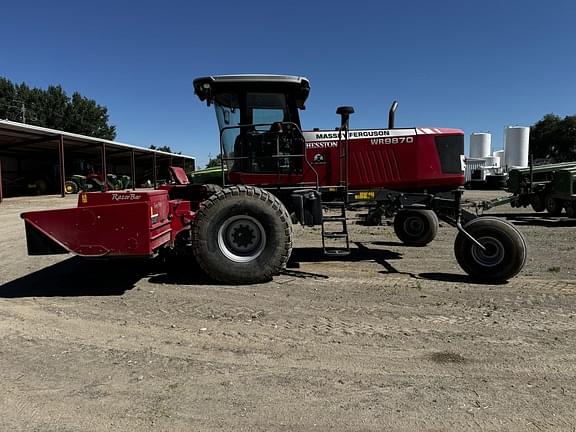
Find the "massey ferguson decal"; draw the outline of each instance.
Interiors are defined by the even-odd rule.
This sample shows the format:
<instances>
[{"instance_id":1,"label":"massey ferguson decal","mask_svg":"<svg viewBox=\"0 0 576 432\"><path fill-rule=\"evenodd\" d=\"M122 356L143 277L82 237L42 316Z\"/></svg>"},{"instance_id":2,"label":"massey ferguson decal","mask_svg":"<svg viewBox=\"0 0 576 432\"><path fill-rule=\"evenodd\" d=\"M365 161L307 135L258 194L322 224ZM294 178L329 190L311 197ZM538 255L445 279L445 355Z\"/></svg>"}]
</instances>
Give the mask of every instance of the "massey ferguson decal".
<instances>
[{"instance_id":1,"label":"massey ferguson decal","mask_svg":"<svg viewBox=\"0 0 576 432\"><path fill-rule=\"evenodd\" d=\"M395 144L409 144L414 143L414 138L417 133L416 129L378 129L376 130L350 130L348 133L348 138L350 141L369 138L372 145ZM337 131L314 131L312 132L304 132L304 137L306 141L306 148L311 149L334 148L338 147L338 142L339 138L344 139L344 134Z\"/></svg>"}]
</instances>

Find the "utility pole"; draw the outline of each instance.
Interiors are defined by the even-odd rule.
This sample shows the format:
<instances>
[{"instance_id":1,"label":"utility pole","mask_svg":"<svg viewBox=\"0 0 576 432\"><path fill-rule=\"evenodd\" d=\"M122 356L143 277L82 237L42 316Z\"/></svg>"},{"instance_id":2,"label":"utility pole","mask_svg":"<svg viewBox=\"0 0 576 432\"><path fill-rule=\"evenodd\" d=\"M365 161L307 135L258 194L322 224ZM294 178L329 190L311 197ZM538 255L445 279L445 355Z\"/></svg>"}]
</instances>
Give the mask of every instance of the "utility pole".
<instances>
[{"instance_id":1,"label":"utility pole","mask_svg":"<svg viewBox=\"0 0 576 432\"><path fill-rule=\"evenodd\" d=\"M26 119L27 109L25 104L23 101L13 100L12 99L12 103L14 103L14 105L6 104L5 106L8 108L15 108L20 110L21 112L21 117L22 123L26 124ZM20 103L20 105L16 104Z\"/></svg>"}]
</instances>

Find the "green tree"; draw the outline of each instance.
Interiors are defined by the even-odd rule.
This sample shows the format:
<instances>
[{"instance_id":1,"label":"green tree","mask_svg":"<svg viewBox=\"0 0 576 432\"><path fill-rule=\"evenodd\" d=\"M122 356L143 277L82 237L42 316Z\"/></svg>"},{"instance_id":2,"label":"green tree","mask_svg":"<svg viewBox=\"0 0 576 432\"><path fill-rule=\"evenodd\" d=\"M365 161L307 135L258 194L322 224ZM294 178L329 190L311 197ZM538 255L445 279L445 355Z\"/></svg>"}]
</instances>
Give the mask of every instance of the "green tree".
<instances>
[{"instance_id":1,"label":"green tree","mask_svg":"<svg viewBox=\"0 0 576 432\"><path fill-rule=\"evenodd\" d=\"M61 86L49 86L46 90L38 88L31 88L24 83L15 84L5 78L0 77L0 118L33 124L39 126L61 130L106 139L113 140L116 136L115 126L109 124L109 117L106 107L98 105L94 100L84 97L76 91L70 99Z\"/></svg>"},{"instance_id":2,"label":"green tree","mask_svg":"<svg viewBox=\"0 0 576 432\"><path fill-rule=\"evenodd\" d=\"M21 105L18 100L16 89L15 85L10 81L4 78L0 78L0 119L7 119L17 121L22 121L18 117L20 114L20 109Z\"/></svg>"},{"instance_id":3,"label":"green tree","mask_svg":"<svg viewBox=\"0 0 576 432\"><path fill-rule=\"evenodd\" d=\"M155 150L171 153L177 154L181 154L181 152L176 152L172 151L171 147L166 145L160 146L150 145L149 148Z\"/></svg>"},{"instance_id":4,"label":"green tree","mask_svg":"<svg viewBox=\"0 0 576 432\"><path fill-rule=\"evenodd\" d=\"M221 165L221 155L219 154L214 158L212 158L210 154L208 155L209 159L207 165L206 163L206 168L216 167L220 167Z\"/></svg>"},{"instance_id":5,"label":"green tree","mask_svg":"<svg viewBox=\"0 0 576 432\"><path fill-rule=\"evenodd\" d=\"M532 126L530 133L530 151L535 158L544 159L554 162L572 161L576 160L576 115L568 116L562 118L554 114L546 114L542 119Z\"/></svg>"},{"instance_id":6,"label":"green tree","mask_svg":"<svg viewBox=\"0 0 576 432\"><path fill-rule=\"evenodd\" d=\"M72 96L67 108L66 113L65 126L67 131L96 137L110 140L114 139L116 135L115 126L109 126L107 108L97 105L95 101L82 96L76 91Z\"/></svg>"}]
</instances>

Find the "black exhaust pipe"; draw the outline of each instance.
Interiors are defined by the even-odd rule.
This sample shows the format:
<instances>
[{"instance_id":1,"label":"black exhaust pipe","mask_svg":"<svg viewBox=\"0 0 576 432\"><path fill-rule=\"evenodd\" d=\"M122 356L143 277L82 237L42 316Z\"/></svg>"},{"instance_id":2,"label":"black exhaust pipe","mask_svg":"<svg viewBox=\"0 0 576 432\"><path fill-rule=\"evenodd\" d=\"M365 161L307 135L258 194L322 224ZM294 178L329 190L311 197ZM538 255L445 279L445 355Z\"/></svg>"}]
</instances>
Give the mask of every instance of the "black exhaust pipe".
<instances>
[{"instance_id":1,"label":"black exhaust pipe","mask_svg":"<svg viewBox=\"0 0 576 432\"><path fill-rule=\"evenodd\" d=\"M398 106L398 102L394 101L391 106L389 111L388 124L388 128L390 129L394 129L395 127L395 112Z\"/></svg>"}]
</instances>

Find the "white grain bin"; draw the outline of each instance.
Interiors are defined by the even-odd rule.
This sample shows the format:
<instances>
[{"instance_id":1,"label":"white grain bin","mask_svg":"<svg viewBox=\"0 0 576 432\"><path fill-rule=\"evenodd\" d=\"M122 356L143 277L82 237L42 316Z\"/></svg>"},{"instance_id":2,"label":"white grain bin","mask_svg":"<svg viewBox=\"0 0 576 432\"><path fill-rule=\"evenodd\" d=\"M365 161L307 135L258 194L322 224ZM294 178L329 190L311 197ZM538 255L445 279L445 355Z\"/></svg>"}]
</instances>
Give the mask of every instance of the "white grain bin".
<instances>
[{"instance_id":1,"label":"white grain bin","mask_svg":"<svg viewBox=\"0 0 576 432\"><path fill-rule=\"evenodd\" d=\"M528 166L529 142L529 137L530 127L512 126L505 128L505 163L508 168L517 167L522 168Z\"/></svg>"},{"instance_id":2,"label":"white grain bin","mask_svg":"<svg viewBox=\"0 0 576 432\"><path fill-rule=\"evenodd\" d=\"M470 136L470 158L482 158L490 156L491 152L491 134L487 133L472 133Z\"/></svg>"},{"instance_id":3,"label":"white grain bin","mask_svg":"<svg viewBox=\"0 0 576 432\"><path fill-rule=\"evenodd\" d=\"M503 167L505 166L505 151L503 150L498 150L493 153L493 156L499 158L500 166Z\"/></svg>"}]
</instances>

